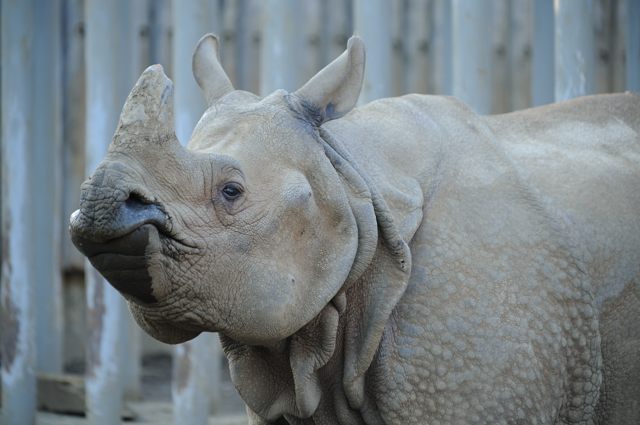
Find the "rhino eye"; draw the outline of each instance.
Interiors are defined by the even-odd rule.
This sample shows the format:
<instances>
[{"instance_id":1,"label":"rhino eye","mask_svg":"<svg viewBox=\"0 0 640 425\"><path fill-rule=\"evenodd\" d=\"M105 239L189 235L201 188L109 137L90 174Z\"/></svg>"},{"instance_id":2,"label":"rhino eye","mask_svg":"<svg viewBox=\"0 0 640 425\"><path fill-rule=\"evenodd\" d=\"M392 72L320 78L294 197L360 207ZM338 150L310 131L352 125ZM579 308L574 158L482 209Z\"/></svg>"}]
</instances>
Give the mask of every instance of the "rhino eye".
<instances>
[{"instance_id":1,"label":"rhino eye","mask_svg":"<svg viewBox=\"0 0 640 425\"><path fill-rule=\"evenodd\" d=\"M237 199L242 193L242 187L235 183L227 183L222 189L222 193L225 199L229 201L232 201Z\"/></svg>"}]
</instances>

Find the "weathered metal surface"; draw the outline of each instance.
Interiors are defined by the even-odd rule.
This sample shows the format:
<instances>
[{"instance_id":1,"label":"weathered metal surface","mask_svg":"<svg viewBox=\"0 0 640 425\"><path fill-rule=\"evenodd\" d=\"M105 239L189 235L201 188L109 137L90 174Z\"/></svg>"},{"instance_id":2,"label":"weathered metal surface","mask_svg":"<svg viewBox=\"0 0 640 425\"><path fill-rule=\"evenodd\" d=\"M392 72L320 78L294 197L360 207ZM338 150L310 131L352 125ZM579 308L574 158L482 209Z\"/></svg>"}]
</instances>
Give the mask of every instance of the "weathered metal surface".
<instances>
[{"instance_id":1,"label":"weathered metal surface","mask_svg":"<svg viewBox=\"0 0 640 425\"><path fill-rule=\"evenodd\" d=\"M192 75L191 59L195 46L202 35L208 32L217 32L220 28L215 26L217 7L207 0L173 1L173 59L174 103L176 134L181 143L187 143L194 127L206 108L203 96ZM204 334L191 341L177 346L174 353L174 381L172 385L172 395L174 406L174 424L179 425L206 425L211 406L219 405L220 395L220 346L217 338L210 334Z\"/></svg>"},{"instance_id":2,"label":"weathered metal surface","mask_svg":"<svg viewBox=\"0 0 640 425\"><path fill-rule=\"evenodd\" d=\"M531 86L530 82L532 73L531 52L532 26L531 18L533 6L531 0L522 0L517 3L513 2L509 2L508 15L509 43L508 54L508 60L509 74L508 83L506 90L509 94L509 100L508 111L524 109L531 106Z\"/></svg>"},{"instance_id":3,"label":"weathered metal surface","mask_svg":"<svg viewBox=\"0 0 640 425\"><path fill-rule=\"evenodd\" d=\"M263 17L260 82L260 94L265 95L279 89L284 89L291 92L302 86L305 77L301 71L304 66L304 51L307 47L303 35L305 22L299 18L302 14L304 4L296 0L267 0L262 2L262 13Z\"/></svg>"},{"instance_id":4,"label":"weathered metal surface","mask_svg":"<svg viewBox=\"0 0 640 425\"><path fill-rule=\"evenodd\" d=\"M90 175L105 154L116 126L121 108L131 85L130 51L128 2L124 0L105 2L94 0L87 0L85 12L86 22L86 41L85 45L87 97L86 150L86 174ZM129 335L125 300L86 262L85 269L87 291L88 323L87 371L86 375L87 409L90 423L96 425L119 424L123 393L123 362L132 360L125 358L126 339Z\"/></svg>"},{"instance_id":5,"label":"weathered metal surface","mask_svg":"<svg viewBox=\"0 0 640 425\"><path fill-rule=\"evenodd\" d=\"M430 49L429 36L433 22L429 15L432 0L404 0L403 5L402 26L401 31L403 42L403 56L404 74L402 79L403 93L433 93L433 88L429 86L428 69L430 64L428 54Z\"/></svg>"},{"instance_id":6,"label":"weathered metal surface","mask_svg":"<svg viewBox=\"0 0 640 425\"><path fill-rule=\"evenodd\" d=\"M34 375L36 363L35 341L34 280L33 253L32 249L33 237L30 209L34 208L29 191L30 180L30 151L33 141L33 83L32 79L34 44L34 2L23 0L3 0L0 5L1 49L1 59L3 70L1 77L2 113L2 234L3 238L2 255L1 304L2 358L2 424L33 424L35 420L36 396L36 380Z\"/></svg>"},{"instance_id":7,"label":"weathered metal surface","mask_svg":"<svg viewBox=\"0 0 640 425\"><path fill-rule=\"evenodd\" d=\"M492 25L492 2L488 0L478 0L474 1L454 0L452 6L453 37L452 41L453 63L453 95L468 104L472 109L481 114L491 113L491 74L492 46L490 37Z\"/></svg>"},{"instance_id":8,"label":"weathered metal surface","mask_svg":"<svg viewBox=\"0 0 640 425\"><path fill-rule=\"evenodd\" d=\"M33 106L34 125L30 167L32 183L29 192L32 198L38 200L38 206L27 210L33 214L32 221L33 231L37 238L32 244L33 255L37 260L37 267L34 267L36 330L37 364L38 371L54 373L62 371L62 341L63 343L61 262L62 192L62 171L59 165L62 161L62 139L61 46L60 42L62 10L60 0L37 1L34 13L36 30L34 36L34 67L33 84L37 99Z\"/></svg>"},{"instance_id":9,"label":"weathered metal surface","mask_svg":"<svg viewBox=\"0 0 640 425\"><path fill-rule=\"evenodd\" d=\"M172 394L174 410L174 425L200 425L207 424L209 414L211 410L216 410L220 402L220 359L219 342L217 336L212 334L202 334L194 340L177 346L174 355L174 370L172 386ZM213 395L216 400L211 400Z\"/></svg>"},{"instance_id":10,"label":"weathered metal surface","mask_svg":"<svg viewBox=\"0 0 640 425\"><path fill-rule=\"evenodd\" d=\"M626 25L626 71L627 89L633 91L640 92L640 2L636 0L626 0L626 16L627 20Z\"/></svg>"},{"instance_id":11,"label":"weathered metal surface","mask_svg":"<svg viewBox=\"0 0 640 425\"><path fill-rule=\"evenodd\" d=\"M553 0L534 0L533 15L533 26L532 71L531 87L532 95L532 104L535 106L552 103L554 99L554 55L550 53L554 51L554 23Z\"/></svg>"},{"instance_id":12,"label":"weathered metal surface","mask_svg":"<svg viewBox=\"0 0 640 425\"><path fill-rule=\"evenodd\" d=\"M430 13L433 22L430 40L432 48L430 49L431 77L433 90L433 94L451 95L452 93L452 39L452 25L451 2L448 0L433 0Z\"/></svg>"},{"instance_id":13,"label":"weathered metal surface","mask_svg":"<svg viewBox=\"0 0 640 425\"><path fill-rule=\"evenodd\" d=\"M66 237L66 231L69 215L79 207L79 186L85 178L84 150L85 130L85 74L84 51L84 0L62 0L62 18L63 22L62 35L62 106L63 146L62 171L63 189L62 197L63 211L61 224L64 234L62 241L62 268L65 274L80 273L84 266L84 258L72 244L70 238ZM65 354L65 358L74 358L69 354Z\"/></svg>"},{"instance_id":14,"label":"weathered metal surface","mask_svg":"<svg viewBox=\"0 0 640 425\"><path fill-rule=\"evenodd\" d=\"M555 102L594 93L595 43L593 29L593 0L585 0L577 2L572 0L554 0L555 22L554 29L555 35Z\"/></svg>"},{"instance_id":15,"label":"weathered metal surface","mask_svg":"<svg viewBox=\"0 0 640 425\"><path fill-rule=\"evenodd\" d=\"M363 104L379 98L387 97L393 95L392 67L391 69L392 48L391 23L389 18L392 12L391 3L386 0L353 0L354 33L362 38L367 46L367 62L363 84L358 104Z\"/></svg>"}]
</instances>

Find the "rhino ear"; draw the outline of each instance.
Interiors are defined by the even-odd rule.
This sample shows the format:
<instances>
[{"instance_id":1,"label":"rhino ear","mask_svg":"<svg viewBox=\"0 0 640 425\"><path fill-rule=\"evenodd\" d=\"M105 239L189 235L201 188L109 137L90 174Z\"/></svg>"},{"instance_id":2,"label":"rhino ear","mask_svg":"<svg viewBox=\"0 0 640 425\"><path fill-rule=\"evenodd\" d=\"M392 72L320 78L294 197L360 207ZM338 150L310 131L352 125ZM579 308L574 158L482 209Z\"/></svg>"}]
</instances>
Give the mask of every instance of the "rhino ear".
<instances>
[{"instance_id":1,"label":"rhino ear","mask_svg":"<svg viewBox=\"0 0 640 425\"><path fill-rule=\"evenodd\" d=\"M208 105L211 106L217 99L234 90L232 83L222 67L219 58L219 42L216 36L212 34L207 34L199 40L192 58L192 67L194 76L198 84L203 91Z\"/></svg>"},{"instance_id":2,"label":"rhino ear","mask_svg":"<svg viewBox=\"0 0 640 425\"><path fill-rule=\"evenodd\" d=\"M322 122L342 117L354 107L358 99L362 85L365 65L365 49L363 41L358 36L353 36L348 41L347 50L308 81L305 85L295 92L299 98L319 109L323 118Z\"/></svg>"}]
</instances>

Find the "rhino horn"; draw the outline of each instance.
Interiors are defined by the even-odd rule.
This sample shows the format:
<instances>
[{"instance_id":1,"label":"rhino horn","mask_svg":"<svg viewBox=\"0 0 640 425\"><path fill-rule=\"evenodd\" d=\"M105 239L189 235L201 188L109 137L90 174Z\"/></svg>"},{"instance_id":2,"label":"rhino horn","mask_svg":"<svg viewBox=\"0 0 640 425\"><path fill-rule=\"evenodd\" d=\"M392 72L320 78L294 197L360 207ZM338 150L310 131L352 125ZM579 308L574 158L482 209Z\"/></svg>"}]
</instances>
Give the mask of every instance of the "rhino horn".
<instances>
[{"instance_id":1,"label":"rhino horn","mask_svg":"<svg viewBox=\"0 0 640 425\"><path fill-rule=\"evenodd\" d=\"M216 36L212 34L207 34L199 40L192 58L192 64L193 74L198 84L204 93L206 101L209 106L213 105L217 99L234 90L233 86L229 78L220 64L219 53L219 42Z\"/></svg>"},{"instance_id":2,"label":"rhino horn","mask_svg":"<svg viewBox=\"0 0 640 425\"><path fill-rule=\"evenodd\" d=\"M125 148L141 141L152 140L158 144L175 138L173 104L173 85L171 81L165 74L161 65L152 65L143 72L128 96L120 116L119 124L112 143L112 148Z\"/></svg>"}]
</instances>

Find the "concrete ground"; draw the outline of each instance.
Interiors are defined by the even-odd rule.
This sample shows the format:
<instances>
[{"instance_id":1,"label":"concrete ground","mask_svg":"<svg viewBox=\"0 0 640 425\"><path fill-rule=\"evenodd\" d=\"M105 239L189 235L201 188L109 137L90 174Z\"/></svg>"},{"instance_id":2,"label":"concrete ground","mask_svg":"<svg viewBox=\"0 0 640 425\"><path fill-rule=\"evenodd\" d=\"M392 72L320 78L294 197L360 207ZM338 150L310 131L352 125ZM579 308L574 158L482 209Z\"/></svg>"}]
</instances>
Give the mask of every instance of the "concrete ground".
<instances>
[{"instance_id":1,"label":"concrete ground","mask_svg":"<svg viewBox=\"0 0 640 425\"><path fill-rule=\"evenodd\" d=\"M137 415L136 419L123 421L123 425L149 424L158 425L174 425L172 413L171 394L171 356L167 354L157 354L144 357L142 362L141 399L137 401L127 401L127 406ZM210 416L208 425L246 425L247 421L244 411L244 404L230 381L226 365L223 369L221 387L221 402L216 412ZM86 417L65 415L46 412L38 412L36 425L89 425ZM70 367L70 372L82 373L82 365L78 365Z\"/></svg>"}]
</instances>

